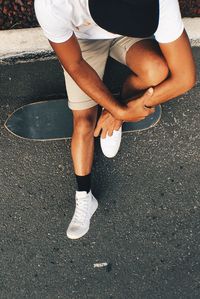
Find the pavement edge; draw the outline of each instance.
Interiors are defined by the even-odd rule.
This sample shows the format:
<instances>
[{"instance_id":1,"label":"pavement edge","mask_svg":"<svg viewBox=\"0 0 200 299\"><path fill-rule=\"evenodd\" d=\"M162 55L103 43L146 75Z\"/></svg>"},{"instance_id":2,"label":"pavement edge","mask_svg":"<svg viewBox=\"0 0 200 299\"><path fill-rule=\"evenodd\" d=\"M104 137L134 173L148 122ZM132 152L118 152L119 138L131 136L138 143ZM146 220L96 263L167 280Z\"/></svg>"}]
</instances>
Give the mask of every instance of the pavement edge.
<instances>
[{"instance_id":1,"label":"pavement edge","mask_svg":"<svg viewBox=\"0 0 200 299\"><path fill-rule=\"evenodd\" d=\"M55 56L47 40L44 36L41 28L31 28L29 29L20 29L6 30L0 31L0 38L1 42L0 49L0 63L10 63L25 62L38 59L51 59L55 57ZM194 18L183 18L186 30L189 36L192 46L200 47L200 17Z\"/></svg>"}]
</instances>

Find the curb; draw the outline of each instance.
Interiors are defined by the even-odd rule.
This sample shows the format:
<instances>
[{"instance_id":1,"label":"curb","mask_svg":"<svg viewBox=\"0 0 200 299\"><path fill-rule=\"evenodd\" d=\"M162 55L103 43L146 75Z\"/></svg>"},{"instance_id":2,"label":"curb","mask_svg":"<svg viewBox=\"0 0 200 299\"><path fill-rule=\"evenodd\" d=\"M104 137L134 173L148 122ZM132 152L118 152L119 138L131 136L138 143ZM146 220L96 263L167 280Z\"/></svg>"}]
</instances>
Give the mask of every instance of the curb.
<instances>
[{"instance_id":1,"label":"curb","mask_svg":"<svg viewBox=\"0 0 200 299\"><path fill-rule=\"evenodd\" d=\"M33 28L29 29L19 29L0 31L0 38L1 42L0 47L0 63L10 63L25 62L37 59L44 60L52 58L55 58L54 52L52 50L47 40L44 36L41 28ZM200 47L200 18L199 17L195 18L183 18L186 30L189 36L191 43L192 47Z\"/></svg>"},{"instance_id":2,"label":"curb","mask_svg":"<svg viewBox=\"0 0 200 299\"><path fill-rule=\"evenodd\" d=\"M24 62L39 59L46 59L51 58L55 56L47 40L44 36L41 28L31 28L29 29L16 29L12 30L0 31L0 38L1 42L0 49L0 63L9 63Z\"/></svg>"}]
</instances>

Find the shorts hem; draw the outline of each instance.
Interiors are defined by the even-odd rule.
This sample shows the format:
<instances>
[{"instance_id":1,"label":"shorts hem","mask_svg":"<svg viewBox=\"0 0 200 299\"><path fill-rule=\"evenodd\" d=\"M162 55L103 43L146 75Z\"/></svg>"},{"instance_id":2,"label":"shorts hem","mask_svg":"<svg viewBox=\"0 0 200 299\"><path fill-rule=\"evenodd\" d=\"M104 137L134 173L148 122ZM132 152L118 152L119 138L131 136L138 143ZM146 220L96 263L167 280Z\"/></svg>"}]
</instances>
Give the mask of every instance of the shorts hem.
<instances>
[{"instance_id":1,"label":"shorts hem","mask_svg":"<svg viewBox=\"0 0 200 299\"><path fill-rule=\"evenodd\" d=\"M84 110L97 106L98 104L92 101L93 102L87 101L89 102L82 102L76 103L68 101L68 106L70 110Z\"/></svg>"}]
</instances>

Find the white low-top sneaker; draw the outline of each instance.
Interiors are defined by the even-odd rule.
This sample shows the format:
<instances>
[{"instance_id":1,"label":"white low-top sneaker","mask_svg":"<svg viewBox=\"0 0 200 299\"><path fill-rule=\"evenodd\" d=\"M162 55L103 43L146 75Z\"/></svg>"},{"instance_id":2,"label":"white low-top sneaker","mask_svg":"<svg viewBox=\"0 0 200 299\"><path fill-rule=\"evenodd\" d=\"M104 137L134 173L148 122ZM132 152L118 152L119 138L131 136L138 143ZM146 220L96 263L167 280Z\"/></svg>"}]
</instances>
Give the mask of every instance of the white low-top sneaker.
<instances>
[{"instance_id":1,"label":"white low-top sneaker","mask_svg":"<svg viewBox=\"0 0 200 299\"><path fill-rule=\"evenodd\" d=\"M116 130L113 131L113 135L111 136L110 136L107 134L106 138L100 138L100 143L102 151L105 156L109 158L113 158L118 152L120 147L122 134L122 125L119 130L116 131Z\"/></svg>"},{"instance_id":2,"label":"white low-top sneaker","mask_svg":"<svg viewBox=\"0 0 200 299\"><path fill-rule=\"evenodd\" d=\"M76 239L80 238L85 235L88 231L90 226L90 220L92 216L96 210L98 206L98 203L96 199L92 194L91 191L88 193L84 191L76 191L76 197L75 195L76 204L75 211L72 219L67 230L67 237L71 239Z\"/></svg>"}]
</instances>

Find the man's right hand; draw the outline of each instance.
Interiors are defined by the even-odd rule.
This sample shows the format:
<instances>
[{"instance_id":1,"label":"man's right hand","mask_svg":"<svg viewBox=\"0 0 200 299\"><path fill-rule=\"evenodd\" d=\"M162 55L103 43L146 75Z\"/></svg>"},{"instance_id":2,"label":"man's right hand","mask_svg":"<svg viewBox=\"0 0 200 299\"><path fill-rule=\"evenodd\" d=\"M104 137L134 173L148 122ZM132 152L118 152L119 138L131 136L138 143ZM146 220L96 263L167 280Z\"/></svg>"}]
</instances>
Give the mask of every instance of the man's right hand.
<instances>
[{"instance_id":1,"label":"man's right hand","mask_svg":"<svg viewBox=\"0 0 200 299\"><path fill-rule=\"evenodd\" d=\"M144 119L149 115L155 112L155 108L150 108L146 107L146 103L147 104L149 99L152 97L153 93L153 88L149 88L144 94L144 95L137 99L132 100L122 108L120 113L118 114L120 115L115 118L128 122L136 122Z\"/></svg>"}]
</instances>

